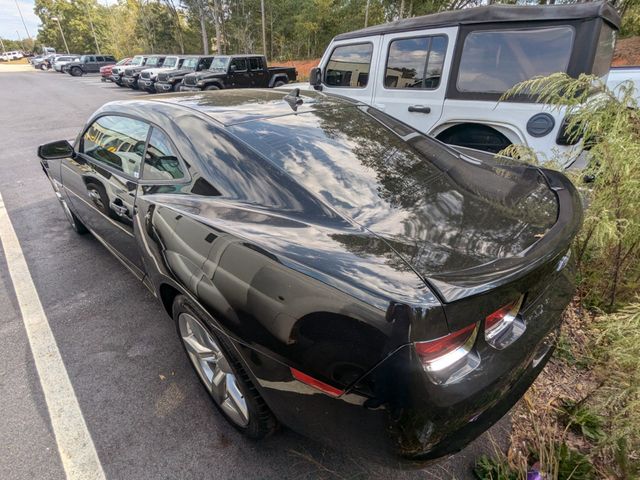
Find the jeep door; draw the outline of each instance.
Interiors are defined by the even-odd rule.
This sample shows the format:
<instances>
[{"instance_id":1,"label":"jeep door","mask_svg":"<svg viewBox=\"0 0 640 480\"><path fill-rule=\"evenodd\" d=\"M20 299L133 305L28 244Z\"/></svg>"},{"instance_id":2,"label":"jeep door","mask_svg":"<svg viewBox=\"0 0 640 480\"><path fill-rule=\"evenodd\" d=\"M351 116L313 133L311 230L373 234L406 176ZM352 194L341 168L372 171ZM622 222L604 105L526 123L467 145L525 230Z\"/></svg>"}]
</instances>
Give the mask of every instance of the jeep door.
<instances>
[{"instance_id":1,"label":"jeep door","mask_svg":"<svg viewBox=\"0 0 640 480\"><path fill-rule=\"evenodd\" d=\"M83 66L84 72L98 72L99 70L98 64L96 58L96 56L90 55L86 55L84 58L84 62Z\"/></svg>"},{"instance_id":2,"label":"jeep door","mask_svg":"<svg viewBox=\"0 0 640 480\"><path fill-rule=\"evenodd\" d=\"M252 57L248 59L249 63L251 82L251 87L261 88L268 87L270 79L268 73L263 57Z\"/></svg>"},{"instance_id":3,"label":"jeep door","mask_svg":"<svg viewBox=\"0 0 640 480\"><path fill-rule=\"evenodd\" d=\"M247 58L233 58L230 63L228 77L228 81L225 83L233 88L247 88L251 87L251 75L249 72Z\"/></svg>"},{"instance_id":4,"label":"jeep door","mask_svg":"<svg viewBox=\"0 0 640 480\"><path fill-rule=\"evenodd\" d=\"M343 95L371 105L373 99L374 83L371 73L376 71L379 47L380 36L361 38L333 43L327 51L321 62L323 69L323 76L322 83L324 92Z\"/></svg>"},{"instance_id":5,"label":"jeep door","mask_svg":"<svg viewBox=\"0 0 640 480\"><path fill-rule=\"evenodd\" d=\"M445 98L446 87L456 41L457 27L450 27L383 35L380 60L376 73L374 98L372 104L377 108L425 133L429 133L442 115Z\"/></svg>"},{"instance_id":6,"label":"jeep door","mask_svg":"<svg viewBox=\"0 0 640 480\"><path fill-rule=\"evenodd\" d=\"M81 219L91 230L102 243L125 262L136 275L142 278L144 270L134 234L134 219L136 191L150 126L143 121L119 115L105 115L97 118L89 125L80 138L76 146L77 156L63 160L61 170L62 182L69 199Z\"/></svg>"}]
</instances>

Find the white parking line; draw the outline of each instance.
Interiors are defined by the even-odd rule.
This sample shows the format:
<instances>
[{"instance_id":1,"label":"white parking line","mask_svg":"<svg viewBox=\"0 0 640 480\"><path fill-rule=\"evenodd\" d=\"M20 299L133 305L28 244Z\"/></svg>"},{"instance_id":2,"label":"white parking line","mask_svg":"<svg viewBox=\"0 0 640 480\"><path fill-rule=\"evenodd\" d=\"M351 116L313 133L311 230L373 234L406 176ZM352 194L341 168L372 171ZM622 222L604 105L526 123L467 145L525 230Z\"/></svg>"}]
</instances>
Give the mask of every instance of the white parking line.
<instances>
[{"instance_id":1,"label":"white parking line","mask_svg":"<svg viewBox=\"0 0 640 480\"><path fill-rule=\"evenodd\" d=\"M65 367L30 273L23 253L3 200L0 193L0 238L4 251L9 272L14 288L45 399L61 460L68 480L104 480L105 476Z\"/></svg>"}]
</instances>

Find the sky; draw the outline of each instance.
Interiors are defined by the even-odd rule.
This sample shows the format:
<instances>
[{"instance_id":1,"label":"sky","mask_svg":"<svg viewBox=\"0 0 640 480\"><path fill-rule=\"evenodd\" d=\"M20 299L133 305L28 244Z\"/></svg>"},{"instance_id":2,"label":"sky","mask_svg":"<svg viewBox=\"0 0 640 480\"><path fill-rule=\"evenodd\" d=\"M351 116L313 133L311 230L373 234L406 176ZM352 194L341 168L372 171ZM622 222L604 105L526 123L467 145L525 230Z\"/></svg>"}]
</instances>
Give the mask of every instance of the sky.
<instances>
[{"instance_id":1,"label":"sky","mask_svg":"<svg viewBox=\"0 0 640 480\"><path fill-rule=\"evenodd\" d=\"M28 38L16 6L16 0L0 0L0 37L5 39L18 40L17 30L21 38ZM28 30L33 39L37 34L37 31L40 21L33 11L34 5L34 0L17 0Z\"/></svg>"},{"instance_id":2,"label":"sky","mask_svg":"<svg viewBox=\"0 0 640 480\"><path fill-rule=\"evenodd\" d=\"M0 0L0 38L17 40L19 32L20 39L27 38L27 34L21 20L15 0ZM36 37L40 23L39 19L34 12L34 0L16 0L22 13L27 29L32 38ZM97 0L102 4L110 5L116 2L116 0Z\"/></svg>"}]
</instances>

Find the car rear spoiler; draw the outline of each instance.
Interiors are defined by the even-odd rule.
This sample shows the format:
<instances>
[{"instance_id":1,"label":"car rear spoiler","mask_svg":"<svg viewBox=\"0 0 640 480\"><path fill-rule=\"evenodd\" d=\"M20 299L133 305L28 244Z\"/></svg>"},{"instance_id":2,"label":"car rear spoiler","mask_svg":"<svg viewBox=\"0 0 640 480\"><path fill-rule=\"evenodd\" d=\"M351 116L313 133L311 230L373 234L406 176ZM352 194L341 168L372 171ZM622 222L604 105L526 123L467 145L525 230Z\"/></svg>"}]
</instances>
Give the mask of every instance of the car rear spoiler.
<instances>
[{"instance_id":1,"label":"car rear spoiler","mask_svg":"<svg viewBox=\"0 0 640 480\"><path fill-rule=\"evenodd\" d=\"M583 212L580 195L569 179L562 174L551 170L540 168L540 172L543 176L548 186L556 195L558 202L558 216L554 225L537 241L517 256L499 259L479 266L453 272L430 275L425 279L445 303L450 303L495 289L520 279L566 252L582 224Z\"/></svg>"}]
</instances>

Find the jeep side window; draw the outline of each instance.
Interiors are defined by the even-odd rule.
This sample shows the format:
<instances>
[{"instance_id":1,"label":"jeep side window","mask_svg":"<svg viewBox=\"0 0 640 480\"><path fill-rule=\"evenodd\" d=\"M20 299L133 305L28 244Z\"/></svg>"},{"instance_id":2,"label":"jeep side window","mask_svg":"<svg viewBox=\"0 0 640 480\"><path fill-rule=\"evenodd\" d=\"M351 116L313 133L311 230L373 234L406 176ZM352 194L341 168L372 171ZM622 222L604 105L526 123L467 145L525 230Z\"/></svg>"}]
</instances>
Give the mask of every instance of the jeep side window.
<instances>
[{"instance_id":1,"label":"jeep side window","mask_svg":"<svg viewBox=\"0 0 640 480\"><path fill-rule=\"evenodd\" d=\"M250 69L253 71L257 71L262 70L264 69L263 62L261 57L252 57L254 58L250 58Z\"/></svg>"},{"instance_id":2,"label":"jeep side window","mask_svg":"<svg viewBox=\"0 0 640 480\"><path fill-rule=\"evenodd\" d=\"M480 30L469 33L465 39L459 65L456 87L459 92L488 93L501 94L520 82L539 76L544 76L558 72L566 72L570 59L574 37L574 29L569 26L561 26L522 30Z\"/></svg>"},{"instance_id":3,"label":"jeep side window","mask_svg":"<svg viewBox=\"0 0 640 480\"><path fill-rule=\"evenodd\" d=\"M339 46L334 49L327 63L325 74L324 82L327 86L336 87L350 87L363 88L367 86L371 62L373 47L372 43L355 44Z\"/></svg>"},{"instance_id":4,"label":"jeep side window","mask_svg":"<svg viewBox=\"0 0 640 480\"><path fill-rule=\"evenodd\" d=\"M232 60L231 65L236 67L235 68L235 72L243 72L247 71L247 63L245 58L237 58Z\"/></svg>"},{"instance_id":5,"label":"jeep side window","mask_svg":"<svg viewBox=\"0 0 640 480\"><path fill-rule=\"evenodd\" d=\"M447 37L442 35L394 40L390 43L384 80L385 88L411 89L437 89L440 83L447 45Z\"/></svg>"},{"instance_id":6,"label":"jeep side window","mask_svg":"<svg viewBox=\"0 0 640 480\"><path fill-rule=\"evenodd\" d=\"M97 56L96 59L97 62L104 62L104 57L100 56Z\"/></svg>"}]
</instances>

